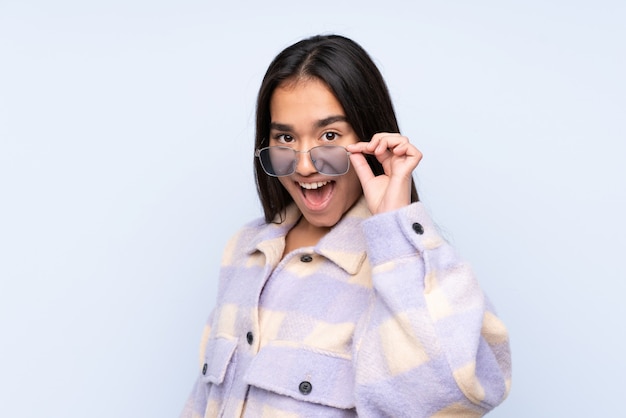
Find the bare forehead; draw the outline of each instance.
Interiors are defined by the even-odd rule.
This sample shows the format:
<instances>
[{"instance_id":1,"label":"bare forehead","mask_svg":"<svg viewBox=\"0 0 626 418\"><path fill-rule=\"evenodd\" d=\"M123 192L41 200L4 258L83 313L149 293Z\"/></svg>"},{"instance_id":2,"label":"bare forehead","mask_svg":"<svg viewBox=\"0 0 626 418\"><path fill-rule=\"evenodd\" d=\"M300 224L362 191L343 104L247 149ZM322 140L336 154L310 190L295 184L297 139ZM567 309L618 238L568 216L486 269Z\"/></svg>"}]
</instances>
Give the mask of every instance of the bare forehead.
<instances>
[{"instance_id":1,"label":"bare forehead","mask_svg":"<svg viewBox=\"0 0 626 418\"><path fill-rule=\"evenodd\" d=\"M272 94L270 105L270 112L272 124L305 124L311 126L325 126L333 123L346 122L345 112L336 97L325 83L317 79L306 79L302 80L293 80L279 85Z\"/></svg>"}]
</instances>

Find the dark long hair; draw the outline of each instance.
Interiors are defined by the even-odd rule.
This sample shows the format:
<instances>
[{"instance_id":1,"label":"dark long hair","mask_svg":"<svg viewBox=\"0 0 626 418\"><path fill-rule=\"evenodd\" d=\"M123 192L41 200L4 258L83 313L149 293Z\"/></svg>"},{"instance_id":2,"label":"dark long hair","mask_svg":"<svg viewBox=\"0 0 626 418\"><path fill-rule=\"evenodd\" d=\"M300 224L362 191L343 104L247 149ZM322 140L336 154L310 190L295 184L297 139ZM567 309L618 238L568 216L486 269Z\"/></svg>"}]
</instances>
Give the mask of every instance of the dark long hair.
<instances>
[{"instance_id":1,"label":"dark long hair","mask_svg":"<svg viewBox=\"0 0 626 418\"><path fill-rule=\"evenodd\" d=\"M387 86L377 67L364 49L352 40L338 35L319 35L299 41L280 52L270 64L262 82L257 98L256 119L255 150L269 145L270 111L270 101L274 91L282 82L310 78L316 78L324 82L331 90L343 108L347 120L360 140L369 142L374 134L380 132L399 133L399 128ZM266 175L262 169L258 158L254 158L255 173L257 189L264 211L266 222L272 222L293 199L276 178ZM383 174L382 165L372 156L366 155L367 160L375 175ZM414 182L412 180L411 202L417 201L418 197Z\"/></svg>"}]
</instances>

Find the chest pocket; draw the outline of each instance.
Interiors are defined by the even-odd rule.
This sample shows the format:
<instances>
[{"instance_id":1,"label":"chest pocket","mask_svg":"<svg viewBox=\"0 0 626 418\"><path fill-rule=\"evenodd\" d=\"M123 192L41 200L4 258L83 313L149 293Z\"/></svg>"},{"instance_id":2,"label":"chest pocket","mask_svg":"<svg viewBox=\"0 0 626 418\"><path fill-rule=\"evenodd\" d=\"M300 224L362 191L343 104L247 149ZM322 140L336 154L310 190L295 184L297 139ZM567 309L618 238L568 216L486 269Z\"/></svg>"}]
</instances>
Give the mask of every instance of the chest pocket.
<instances>
[{"instance_id":1,"label":"chest pocket","mask_svg":"<svg viewBox=\"0 0 626 418\"><path fill-rule=\"evenodd\" d=\"M316 351L312 349L274 344L270 344L262 348L254 358L244 378L247 384L281 395L288 396L297 400L342 409L354 409L354 375L351 360L328 353Z\"/></svg>"},{"instance_id":2,"label":"chest pocket","mask_svg":"<svg viewBox=\"0 0 626 418\"><path fill-rule=\"evenodd\" d=\"M228 366L230 363L237 344L235 339L232 340L224 338L216 338L207 340L207 345L204 356L204 364L202 368L202 380L206 383L212 383L220 386L224 381L227 373Z\"/></svg>"}]
</instances>

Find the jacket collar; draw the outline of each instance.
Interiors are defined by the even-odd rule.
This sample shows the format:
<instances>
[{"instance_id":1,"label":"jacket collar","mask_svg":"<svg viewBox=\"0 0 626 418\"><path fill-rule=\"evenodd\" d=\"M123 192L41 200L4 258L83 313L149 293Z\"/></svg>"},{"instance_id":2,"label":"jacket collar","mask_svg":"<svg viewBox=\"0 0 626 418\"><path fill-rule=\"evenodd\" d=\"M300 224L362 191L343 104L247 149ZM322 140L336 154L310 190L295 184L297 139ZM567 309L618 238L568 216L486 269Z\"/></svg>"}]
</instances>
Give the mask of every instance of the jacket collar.
<instances>
[{"instance_id":1,"label":"jacket collar","mask_svg":"<svg viewBox=\"0 0 626 418\"><path fill-rule=\"evenodd\" d=\"M363 220L371 216L365 199L362 195L357 201L344 215L341 219L318 243L313 249L314 252L327 258L351 275L356 274L366 258L366 247L365 238L360 225ZM251 254L257 251L264 253L269 263L275 265L280 261L284 248L286 235L302 216L296 205L292 203L286 209L281 223L269 223L260 228L259 232L249 243L246 249L246 253ZM274 221L280 221L279 215Z\"/></svg>"}]
</instances>

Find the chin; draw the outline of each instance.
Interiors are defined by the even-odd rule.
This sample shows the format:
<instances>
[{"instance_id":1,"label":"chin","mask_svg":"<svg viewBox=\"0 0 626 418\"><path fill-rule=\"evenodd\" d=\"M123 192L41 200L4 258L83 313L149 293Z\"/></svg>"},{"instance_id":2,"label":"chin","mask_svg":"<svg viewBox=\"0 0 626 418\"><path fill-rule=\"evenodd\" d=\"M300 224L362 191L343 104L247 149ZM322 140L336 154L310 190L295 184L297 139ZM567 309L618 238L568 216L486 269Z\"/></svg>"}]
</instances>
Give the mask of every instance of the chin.
<instances>
[{"instance_id":1,"label":"chin","mask_svg":"<svg viewBox=\"0 0 626 418\"><path fill-rule=\"evenodd\" d=\"M330 228L336 225L340 221L343 216L343 213L337 213L317 214L311 213L305 210L304 211L300 208L303 215L307 222L312 226L320 228Z\"/></svg>"}]
</instances>

